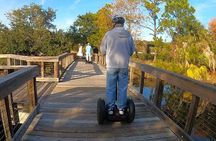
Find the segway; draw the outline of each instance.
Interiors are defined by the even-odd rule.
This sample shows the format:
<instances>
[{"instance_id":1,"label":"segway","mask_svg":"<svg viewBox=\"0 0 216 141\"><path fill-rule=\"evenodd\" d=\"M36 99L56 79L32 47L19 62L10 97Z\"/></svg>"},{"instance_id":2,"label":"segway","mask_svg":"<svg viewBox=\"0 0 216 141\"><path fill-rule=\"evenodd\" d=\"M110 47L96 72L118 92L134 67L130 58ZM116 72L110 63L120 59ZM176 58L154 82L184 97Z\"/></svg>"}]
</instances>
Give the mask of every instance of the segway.
<instances>
[{"instance_id":1,"label":"segway","mask_svg":"<svg viewBox=\"0 0 216 141\"><path fill-rule=\"evenodd\" d=\"M130 98L127 99L127 102L126 107L124 111L124 114L122 115L119 114L119 111L116 104L113 111L113 114L111 115L108 114L108 104L106 104L104 99L100 98L99 98L97 102L97 120L99 125L102 125L103 124L105 120L112 121L125 121L129 123L133 122L133 121L135 117L135 105L132 99ZM117 98L117 92L116 94L116 100Z\"/></svg>"}]
</instances>

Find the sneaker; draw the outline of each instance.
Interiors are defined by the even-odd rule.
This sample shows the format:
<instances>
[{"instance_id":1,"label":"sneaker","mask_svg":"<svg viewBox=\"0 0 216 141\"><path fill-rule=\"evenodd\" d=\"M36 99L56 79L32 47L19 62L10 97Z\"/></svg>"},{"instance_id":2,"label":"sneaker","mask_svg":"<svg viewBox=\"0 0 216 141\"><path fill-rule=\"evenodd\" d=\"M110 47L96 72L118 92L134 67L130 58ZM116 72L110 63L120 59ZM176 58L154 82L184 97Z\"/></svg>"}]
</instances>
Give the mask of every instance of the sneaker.
<instances>
[{"instance_id":1,"label":"sneaker","mask_svg":"<svg viewBox=\"0 0 216 141\"><path fill-rule=\"evenodd\" d=\"M113 113L113 109L108 109L108 113L109 115L113 115L114 111Z\"/></svg>"},{"instance_id":2,"label":"sneaker","mask_svg":"<svg viewBox=\"0 0 216 141\"><path fill-rule=\"evenodd\" d=\"M124 115L124 109L119 109L119 113L120 115Z\"/></svg>"}]
</instances>

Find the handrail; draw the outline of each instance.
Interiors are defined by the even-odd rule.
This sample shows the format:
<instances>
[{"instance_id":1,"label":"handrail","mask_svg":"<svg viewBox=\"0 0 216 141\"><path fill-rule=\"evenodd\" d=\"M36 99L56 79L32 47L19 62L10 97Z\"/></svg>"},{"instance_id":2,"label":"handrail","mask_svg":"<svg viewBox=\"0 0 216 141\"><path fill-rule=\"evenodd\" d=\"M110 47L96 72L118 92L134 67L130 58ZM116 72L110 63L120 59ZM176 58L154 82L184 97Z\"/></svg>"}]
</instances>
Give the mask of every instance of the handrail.
<instances>
[{"instance_id":1,"label":"handrail","mask_svg":"<svg viewBox=\"0 0 216 141\"><path fill-rule=\"evenodd\" d=\"M0 65L0 70L16 70L24 68L28 67L26 65L22 65L10 66L4 66Z\"/></svg>"},{"instance_id":2,"label":"handrail","mask_svg":"<svg viewBox=\"0 0 216 141\"><path fill-rule=\"evenodd\" d=\"M3 125L3 134L5 138L5 140L10 141L11 141L15 133L14 134L15 129L19 123L19 117L17 120L18 114L16 105L13 101L13 95L12 97L13 92L23 85L27 83L27 91L29 108L31 115L36 115L37 109L36 110L37 102L37 94L36 77L39 73L38 68L37 66L27 66L19 70L0 78L0 114ZM2 132L2 128L1 126L1 130Z\"/></svg>"},{"instance_id":3,"label":"handrail","mask_svg":"<svg viewBox=\"0 0 216 141\"><path fill-rule=\"evenodd\" d=\"M7 62L7 66L14 66L21 65L19 66L28 65L38 65L40 69L39 77L37 77L37 81L42 81L55 82L60 80L60 78L63 74L67 67L74 61L75 55L74 53L63 53L63 54L56 56L28 56L9 54L0 54L0 59L7 59L6 62ZM0 67L1 70L4 67Z\"/></svg>"},{"instance_id":4,"label":"handrail","mask_svg":"<svg viewBox=\"0 0 216 141\"><path fill-rule=\"evenodd\" d=\"M38 74L38 67L36 66L29 66L31 67L26 67L20 70L14 72L0 79L0 100L4 99L7 96L22 85L31 79L37 76Z\"/></svg>"},{"instance_id":5,"label":"handrail","mask_svg":"<svg viewBox=\"0 0 216 141\"><path fill-rule=\"evenodd\" d=\"M19 60L28 61L40 61L53 62L57 62L64 57L68 55L68 53L63 53L63 54L56 56L26 56L22 55L8 54L0 54L0 58L11 58Z\"/></svg>"},{"instance_id":6,"label":"handrail","mask_svg":"<svg viewBox=\"0 0 216 141\"><path fill-rule=\"evenodd\" d=\"M152 75L171 84L176 86L181 89L192 93L197 96L210 102L214 104L216 104L216 87L213 86L190 78L179 74L162 69L152 66L145 64L141 64L130 61L130 62L129 66L135 68Z\"/></svg>"}]
</instances>

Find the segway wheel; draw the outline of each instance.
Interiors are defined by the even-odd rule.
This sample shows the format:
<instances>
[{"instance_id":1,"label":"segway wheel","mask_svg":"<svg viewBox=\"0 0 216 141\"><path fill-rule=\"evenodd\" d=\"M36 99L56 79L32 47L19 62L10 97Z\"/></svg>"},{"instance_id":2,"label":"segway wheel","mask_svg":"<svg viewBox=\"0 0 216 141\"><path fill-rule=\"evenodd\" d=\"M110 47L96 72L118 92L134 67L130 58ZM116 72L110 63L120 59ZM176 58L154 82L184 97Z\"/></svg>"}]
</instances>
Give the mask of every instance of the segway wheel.
<instances>
[{"instance_id":1,"label":"segway wheel","mask_svg":"<svg viewBox=\"0 0 216 141\"><path fill-rule=\"evenodd\" d=\"M127 102L128 109L127 112L127 122L129 123L133 122L133 121L135 117L135 105L132 99L128 99Z\"/></svg>"},{"instance_id":2,"label":"segway wheel","mask_svg":"<svg viewBox=\"0 0 216 141\"><path fill-rule=\"evenodd\" d=\"M104 100L100 98L99 100L98 98L97 105L97 120L99 125L103 124L104 122L106 113L105 108L105 101Z\"/></svg>"}]
</instances>

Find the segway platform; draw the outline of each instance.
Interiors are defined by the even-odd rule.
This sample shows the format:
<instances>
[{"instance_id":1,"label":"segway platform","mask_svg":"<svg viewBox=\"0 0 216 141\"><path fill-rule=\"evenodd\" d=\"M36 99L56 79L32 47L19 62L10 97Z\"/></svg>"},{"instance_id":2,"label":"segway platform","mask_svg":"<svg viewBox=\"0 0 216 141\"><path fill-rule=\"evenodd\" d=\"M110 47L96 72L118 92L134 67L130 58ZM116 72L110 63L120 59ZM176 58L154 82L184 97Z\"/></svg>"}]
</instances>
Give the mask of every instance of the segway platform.
<instances>
[{"instance_id":1,"label":"segway platform","mask_svg":"<svg viewBox=\"0 0 216 141\"><path fill-rule=\"evenodd\" d=\"M100 99L102 98L98 99L97 104L97 120L99 125L103 124L105 120L110 121L125 121L129 123L133 122L133 121L135 117L135 105L133 101L133 100L128 98L127 101L127 107L125 108L124 115L120 115L117 106L115 106L113 112L115 112L111 115L108 114L108 107L105 103L104 99Z\"/></svg>"}]
</instances>

